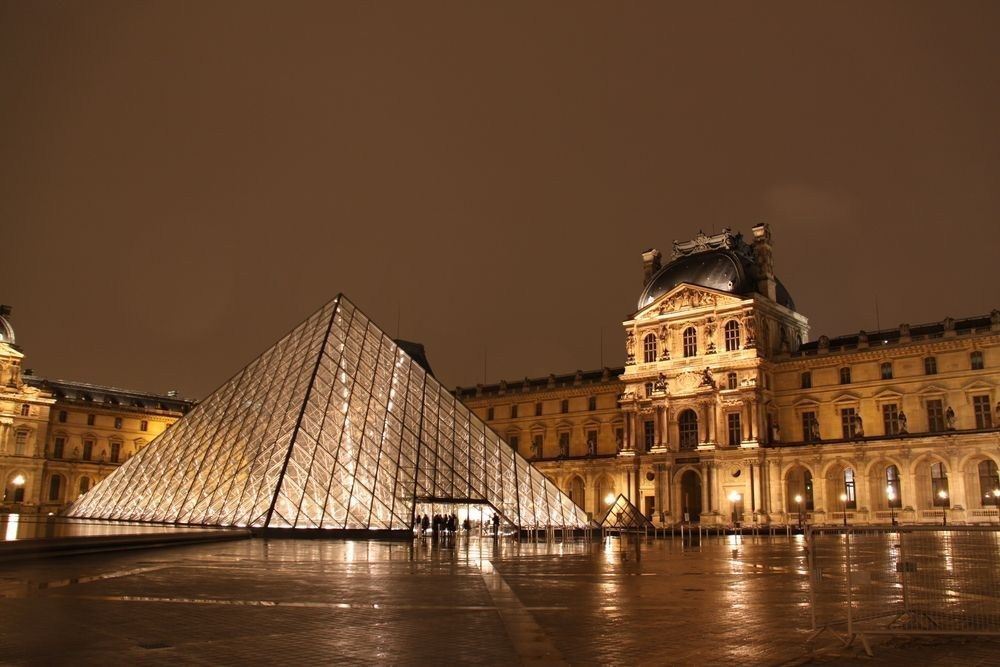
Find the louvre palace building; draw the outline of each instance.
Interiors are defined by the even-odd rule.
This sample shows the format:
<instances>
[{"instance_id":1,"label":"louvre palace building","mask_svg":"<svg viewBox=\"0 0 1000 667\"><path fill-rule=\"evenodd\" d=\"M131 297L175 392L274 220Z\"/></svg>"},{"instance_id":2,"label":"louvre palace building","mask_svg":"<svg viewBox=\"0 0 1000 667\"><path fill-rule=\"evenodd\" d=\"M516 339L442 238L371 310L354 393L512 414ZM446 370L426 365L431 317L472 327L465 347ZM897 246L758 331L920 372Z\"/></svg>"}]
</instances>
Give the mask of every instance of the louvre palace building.
<instances>
[{"instance_id":1,"label":"louvre palace building","mask_svg":"<svg viewBox=\"0 0 1000 667\"><path fill-rule=\"evenodd\" d=\"M686 520L705 524L888 523L997 523L1000 495L1000 310L979 316L808 340L808 322L774 272L770 228L764 223L753 227L751 240L729 230L676 243L666 264L655 248L642 254L644 281L634 313L624 323L625 366L456 389L458 397L597 521L621 493L657 525L670 526Z\"/></svg>"},{"instance_id":2,"label":"louvre palace building","mask_svg":"<svg viewBox=\"0 0 1000 667\"><path fill-rule=\"evenodd\" d=\"M0 306L0 479L3 483L0 498L0 513L39 514L58 513L133 456L190 409L193 403L173 395L160 395L80 382L40 378L24 367L25 354L17 343L9 306Z\"/></svg>"}]
</instances>

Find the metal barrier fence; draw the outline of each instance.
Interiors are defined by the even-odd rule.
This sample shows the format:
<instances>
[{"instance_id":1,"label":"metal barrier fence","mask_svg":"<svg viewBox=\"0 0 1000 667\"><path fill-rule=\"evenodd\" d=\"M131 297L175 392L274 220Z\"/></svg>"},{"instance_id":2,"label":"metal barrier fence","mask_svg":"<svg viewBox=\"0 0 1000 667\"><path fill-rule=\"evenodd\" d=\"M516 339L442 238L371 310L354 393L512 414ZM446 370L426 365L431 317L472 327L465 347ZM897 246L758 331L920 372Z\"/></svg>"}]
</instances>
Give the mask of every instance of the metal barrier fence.
<instances>
[{"instance_id":1,"label":"metal barrier fence","mask_svg":"<svg viewBox=\"0 0 1000 667\"><path fill-rule=\"evenodd\" d=\"M891 634L938 635L1000 635L1000 528L987 526L908 526L851 528L809 527L806 536L810 574L810 602L813 634L810 642L824 632L831 632L847 646L859 637L868 655L872 654L867 636Z\"/></svg>"}]
</instances>

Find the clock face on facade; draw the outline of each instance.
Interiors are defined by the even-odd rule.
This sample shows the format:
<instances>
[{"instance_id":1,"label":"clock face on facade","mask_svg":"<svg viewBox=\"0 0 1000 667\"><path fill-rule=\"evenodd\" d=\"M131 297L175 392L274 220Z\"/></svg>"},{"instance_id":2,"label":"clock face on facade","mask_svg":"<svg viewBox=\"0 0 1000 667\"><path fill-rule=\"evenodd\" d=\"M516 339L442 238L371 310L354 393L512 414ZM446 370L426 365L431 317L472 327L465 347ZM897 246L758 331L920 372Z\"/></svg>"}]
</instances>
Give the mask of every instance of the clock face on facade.
<instances>
[{"instance_id":1,"label":"clock face on facade","mask_svg":"<svg viewBox=\"0 0 1000 667\"><path fill-rule=\"evenodd\" d=\"M735 478L740 476L742 472L740 468L733 468L731 471L731 476Z\"/></svg>"}]
</instances>

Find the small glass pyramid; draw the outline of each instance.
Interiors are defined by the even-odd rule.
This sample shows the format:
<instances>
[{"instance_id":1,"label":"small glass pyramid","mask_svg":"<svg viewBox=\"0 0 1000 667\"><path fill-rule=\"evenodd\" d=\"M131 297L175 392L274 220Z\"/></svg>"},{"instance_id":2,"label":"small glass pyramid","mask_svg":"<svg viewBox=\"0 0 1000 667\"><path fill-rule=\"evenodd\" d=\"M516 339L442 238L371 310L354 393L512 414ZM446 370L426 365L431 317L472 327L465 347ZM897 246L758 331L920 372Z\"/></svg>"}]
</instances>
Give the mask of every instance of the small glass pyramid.
<instances>
[{"instance_id":1,"label":"small glass pyramid","mask_svg":"<svg viewBox=\"0 0 1000 667\"><path fill-rule=\"evenodd\" d=\"M524 528L551 526L585 527L588 523L585 513L452 395L341 294L291 331L69 508L70 517L258 528L401 531L411 528L415 504L423 499L488 504L508 523Z\"/></svg>"},{"instance_id":2,"label":"small glass pyramid","mask_svg":"<svg viewBox=\"0 0 1000 667\"><path fill-rule=\"evenodd\" d=\"M619 494L615 501L609 508L600 522L601 526L606 528L633 529L653 528L654 526L650 520L640 512L638 508L627 499L623 494Z\"/></svg>"}]
</instances>

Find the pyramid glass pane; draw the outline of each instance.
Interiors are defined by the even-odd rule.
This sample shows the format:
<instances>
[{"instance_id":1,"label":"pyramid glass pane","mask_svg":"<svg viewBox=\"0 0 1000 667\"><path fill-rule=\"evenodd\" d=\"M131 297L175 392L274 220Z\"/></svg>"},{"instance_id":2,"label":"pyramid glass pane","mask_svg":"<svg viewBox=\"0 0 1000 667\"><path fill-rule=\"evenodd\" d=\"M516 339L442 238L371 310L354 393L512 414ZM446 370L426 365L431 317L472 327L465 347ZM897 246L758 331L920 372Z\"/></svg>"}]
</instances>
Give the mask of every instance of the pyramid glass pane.
<instances>
[{"instance_id":1,"label":"pyramid glass pane","mask_svg":"<svg viewBox=\"0 0 1000 667\"><path fill-rule=\"evenodd\" d=\"M408 531L416 502L487 502L509 523L523 527L588 525L584 513L408 355L346 298L339 296L301 323L73 505L67 514L77 517L224 526L253 526L259 528Z\"/></svg>"}]
</instances>

